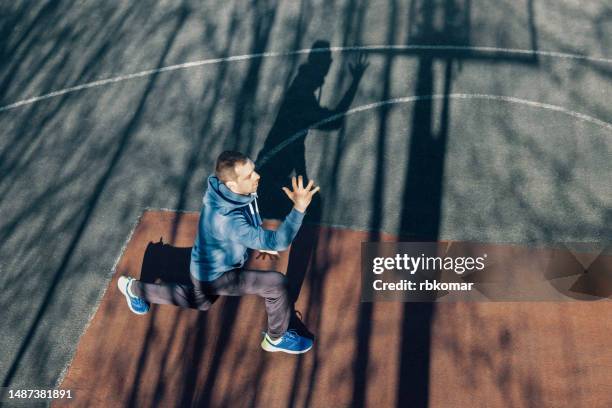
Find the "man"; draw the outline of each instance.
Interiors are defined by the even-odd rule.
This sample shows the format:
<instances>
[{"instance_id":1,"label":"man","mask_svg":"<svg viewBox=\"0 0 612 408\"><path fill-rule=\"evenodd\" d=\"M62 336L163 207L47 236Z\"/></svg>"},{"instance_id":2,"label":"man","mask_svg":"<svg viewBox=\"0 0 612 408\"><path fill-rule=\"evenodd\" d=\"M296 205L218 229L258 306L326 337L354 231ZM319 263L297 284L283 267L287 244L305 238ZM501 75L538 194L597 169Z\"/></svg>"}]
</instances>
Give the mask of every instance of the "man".
<instances>
[{"instance_id":1,"label":"man","mask_svg":"<svg viewBox=\"0 0 612 408\"><path fill-rule=\"evenodd\" d=\"M276 231L263 229L258 207L256 193L260 178L252 161L242 153L226 150L218 157L214 175L209 177L199 221L197 236L191 253L190 274L193 286L170 284L147 284L129 277L120 277L118 282L119 288L126 298L129 307L134 313L143 314L149 310L149 303L170 304L207 310L210 305L209 298L214 295L237 296L253 293L264 298L268 319L268 328L261 345L264 350L272 352L280 351L292 354L304 353L312 347L313 341L288 329L292 310L288 295L286 276L276 271L259 271L243 269L248 256L247 248L265 251L277 251L287 249L299 230L306 210L320 187L315 187L312 179L305 188L302 176L292 179L292 190L282 187L283 191L293 203L293 208Z\"/></svg>"}]
</instances>

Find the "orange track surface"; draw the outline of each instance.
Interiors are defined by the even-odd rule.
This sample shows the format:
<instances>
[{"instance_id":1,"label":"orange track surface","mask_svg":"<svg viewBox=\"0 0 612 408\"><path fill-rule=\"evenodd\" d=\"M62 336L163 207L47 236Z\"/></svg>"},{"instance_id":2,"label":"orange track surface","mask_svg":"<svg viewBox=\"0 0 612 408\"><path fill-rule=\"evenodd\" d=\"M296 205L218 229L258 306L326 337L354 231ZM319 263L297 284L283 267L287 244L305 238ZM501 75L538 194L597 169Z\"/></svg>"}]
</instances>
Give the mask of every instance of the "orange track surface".
<instances>
[{"instance_id":1,"label":"orange track surface","mask_svg":"<svg viewBox=\"0 0 612 408\"><path fill-rule=\"evenodd\" d=\"M277 261L251 260L252 267L286 271L290 261L290 278L297 290L303 281L295 309L302 311L304 324L317 336L314 349L303 356L266 353L259 346L266 319L263 301L254 296L219 299L207 313L168 306L153 306L148 316L132 315L116 285L118 275L140 276L147 244L162 240L176 247L191 247L195 235L198 215L158 211L145 212L119 263L116 272L91 323L81 339L61 388L74 390L69 406L137 406L150 407L219 406L314 407L369 406L496 407L544 406L567 407L612 407L612 326L610 302L526 303L451 303L430 305L387 302L360 304L360 243L373 238L365 232L304 225L292 248L291 259L287 252ZM382 235L379 240L394 240L392 236Z\"/></svg>"}]
</instances>

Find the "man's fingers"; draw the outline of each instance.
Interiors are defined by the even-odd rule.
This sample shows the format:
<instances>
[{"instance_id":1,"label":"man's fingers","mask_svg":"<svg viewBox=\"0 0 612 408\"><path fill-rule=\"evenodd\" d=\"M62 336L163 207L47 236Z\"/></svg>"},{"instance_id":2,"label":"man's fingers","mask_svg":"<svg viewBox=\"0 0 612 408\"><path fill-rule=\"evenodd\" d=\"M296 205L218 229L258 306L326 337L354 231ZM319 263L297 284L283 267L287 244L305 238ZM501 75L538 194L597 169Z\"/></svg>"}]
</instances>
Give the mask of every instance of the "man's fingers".
<instances>
[{"instance_id":1,"label":"man's fingers","mask_svg":"<svg viewBox=\"0 0 612 408\"><path fill-rule=\"evenodd\" d=\"M303 183L303 179L302 175L299 175L298 178L298 186L301 190L302 189L304 188Z\"/></svg>"},{"instance_id":2,"label":"man's fingers","mask_svg":"<svg viewBox=\"0 0 612 408\"><path fill-rule=\"evenodd\" d=\"M308 183L306 187L306 190L309 191L313 186L314 185L314 181L311 179Z\"/></svg>"},{"instance_id":3,"label":"man's fingers","mask_svg":"<svg viewBox=\"0 0 612 408\"><path fill-rule=\"evenodd\" d=\"M290 190L286 187L282 187L283 192L288 196L288 198L292 200L292 195Z\"/></svg>"},{"instance_id":4,"label":"man's fingers","mask_svg":"<svg viewBox=\"0 0 612 408\"><path fill-rule=\"evenodd\" d=\"M296 178L294 175L292 178L292 183L293 191L296 191L297 189L297 183Z\"/></svg>"},{"instance_id":5,"label":"man's fingers","mask_svg":"<svg viewBox=\"0 0 612 408\"><path fill-rule=\"evenodd\" d=\"M317 186L317 187L310 191L310 196L312 196L320 190L320 186Z\"/></svg>"}]
</instances>

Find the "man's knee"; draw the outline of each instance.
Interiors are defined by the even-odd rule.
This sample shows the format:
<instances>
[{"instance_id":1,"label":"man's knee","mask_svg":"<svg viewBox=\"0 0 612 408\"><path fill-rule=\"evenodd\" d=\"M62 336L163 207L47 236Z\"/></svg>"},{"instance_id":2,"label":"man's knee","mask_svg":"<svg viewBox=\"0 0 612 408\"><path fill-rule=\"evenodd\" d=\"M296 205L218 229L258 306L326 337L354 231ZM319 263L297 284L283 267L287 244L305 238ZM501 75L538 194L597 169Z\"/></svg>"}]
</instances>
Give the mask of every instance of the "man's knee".
<instances>
[{"instance_id":1,"label":"man's knee","mask_svg":"<svg viewBox=\"0 0 612 408\"><path fill-rule=\"evenodd\" d=\"M288 281L287 277L283 274L279 272L271 272L270 280L268 290L270 294L279 295L287 293L288 287Z\"/></svg>"}]
</instances>

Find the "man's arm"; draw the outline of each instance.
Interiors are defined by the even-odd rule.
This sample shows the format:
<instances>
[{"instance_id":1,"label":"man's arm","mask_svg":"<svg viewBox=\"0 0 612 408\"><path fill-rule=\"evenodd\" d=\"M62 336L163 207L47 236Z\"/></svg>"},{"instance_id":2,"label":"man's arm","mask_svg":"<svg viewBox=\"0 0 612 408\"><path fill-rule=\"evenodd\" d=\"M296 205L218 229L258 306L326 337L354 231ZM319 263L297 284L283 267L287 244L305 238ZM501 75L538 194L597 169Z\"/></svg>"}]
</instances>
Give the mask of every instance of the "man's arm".
<instances>
[{"instance_id":1,"label":"man's arm","mask_svg":"<svg viewBox=\"0 0 612 408\"><path fill-rule=\"evenodd\" d=\"M275 251L282 251L288 248L290 244L295 237L302 223L304 213L300 212L294 208L288 215L277 230L269 230L265 229L260 226L256 227L248 223L246 219L240 221L232 225L232 240L252 249L259 249Z\"/></svg>"},{"instance_id":2,"label":"man's arm","mask_svg":"<svg viewBox=\"0 0 612 408\"><path fill-rule=\"evenodd\" d=\"M319 117L318 121L322 120L329 117L345 113L349 108L356 94L359 83L363 75L369 64L364 54L359 54L355 63L348 66L353 79L349 88L334 110L332 110L320 107L317 113ZM324 130L334 130L342 127L344 120L344 115L334 120L322 124L316 127L317 129Z\"/></svg>"},{"instance_id":3,"label":"man's arm","mask_svg":"<svg viewBox=\"0 0 612 408\"><path fill-rule=\"evenodd\" d=\"M292 176L292 185L293 191L285 187L282 188L290 200L294 203L294 207L277 230L267 230L259 226L255 227L249 224L246 219L237 222L233 227L233 234L231 239L251 249L258 249L278 251L287 249L290 244L295 237L302 223L306 209L310 204L314 195L319 191L320 187L315 187L313 179L309 181L308 185L304 188L303 181L301 174L298 178Z\"/></svg>"}]
</instances>

